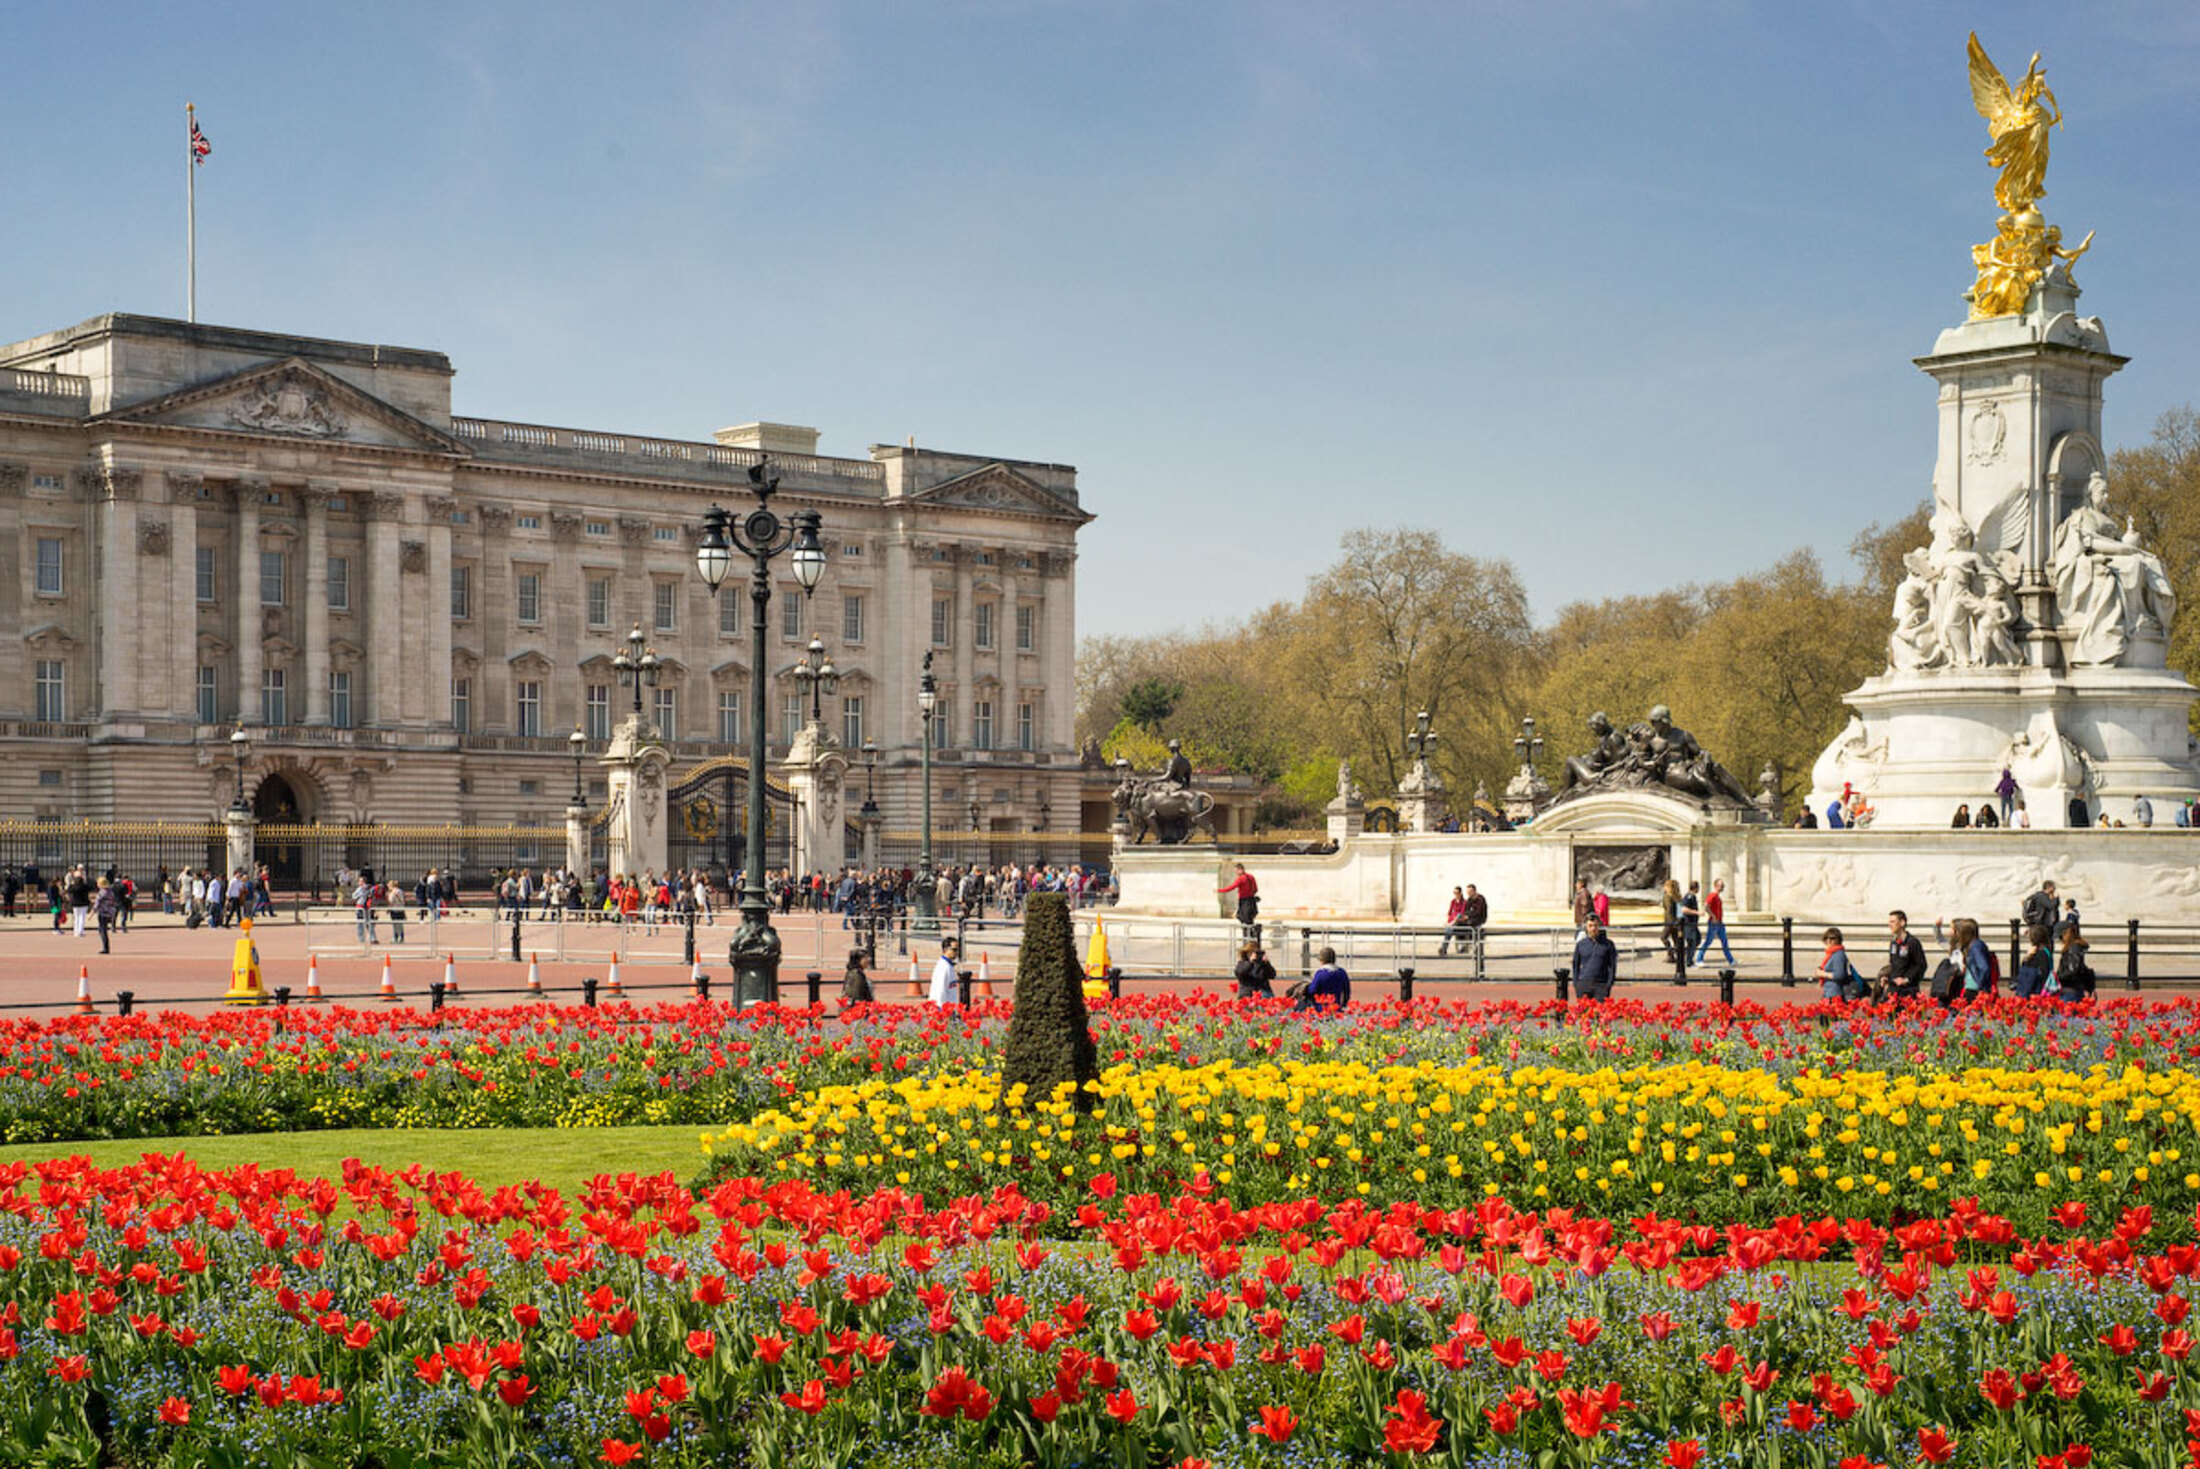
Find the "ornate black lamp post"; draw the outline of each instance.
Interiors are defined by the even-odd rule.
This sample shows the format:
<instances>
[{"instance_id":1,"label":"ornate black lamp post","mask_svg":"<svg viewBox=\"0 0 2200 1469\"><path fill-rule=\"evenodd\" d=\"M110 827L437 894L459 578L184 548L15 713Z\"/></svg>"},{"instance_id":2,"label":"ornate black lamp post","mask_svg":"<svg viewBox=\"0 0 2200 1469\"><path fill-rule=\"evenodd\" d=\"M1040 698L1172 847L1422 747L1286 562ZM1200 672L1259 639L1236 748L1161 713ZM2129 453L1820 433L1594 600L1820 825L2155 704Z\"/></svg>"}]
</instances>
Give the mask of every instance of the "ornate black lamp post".
<instances>
[{"instance_id":1,"label":"ornate black lamp post","mask_svg":"<svg viewBox=\"0 0 2200 1469\"><path fill-rule=\"evenodd\" d=\"M241 724L234 729L229 741L235 768L235 788L232 806L234 810L241 812L247 809L244 793L244 779L246 767L249 757L251 736Z\"/></svg>"},{"instance_id":2,"label":"ornate black lamp post","mask_svg":"<svg viewBox=\"0 0 2200 1469\"><path fill-rule=\"evenodd\" d=\"M1039 836L1039 856L1042 866L1049 860L1050 817L1051 811L1048 795L1043 790L1038 797L1037 809Z\"/></svg>"},{"instance_id":3,"label":"ornate black lamp post","mask_svg":"<svg viewBox=\"0 0 2200 1469\"><path fill-rule=\"evenodd\" d=\"M620 683L633 689L633 711L638 717L643 711L642 689L645 683L653 687L659 682L660 661L653 649L647 648L640 624L636 623L627 638L626 645L612 660Z\"/></svg>"},{"instance_id":4,"label":"ornate black lamp post","mask_svg":"<svg viewBox=\"0 0 2200 1469\"><path fill-rule=\"evenodd\" d=\"M866 775L866 799L861 809L861 815L867 823L876 819L878 811L875 801L875 769L879 748L873 740L866 738L860 748Z\"/></svg>"},{"instance_id":5,"label":"ornate black lamp post","mask_svg":"<svg viewBox=\"0 0 2200 1469\"><path fill-rule=\"evenodd\" d=\"M582 810L586 805L583 777L583 761L586 743L586 737L582 728L578 724L566 740L573 760L574 770L574 786L571 806Z\"/></svg>"},{"instance_id":6,"label":"ornate black lamp post","mask_svg":"<svg viewBox=\"0 0 2200 1469\"><path fill-rule=\"evenodd\" d=\"M779 480L767 474L767 460L761 459L749 471L759 505L738 520L715 504L706 514L696 556L699 573L715 595L731 570L736 550L752 559L750 594L752 604L746 859L738 905L742 920L728 947L737 1004L776 1002L781 941L769 923L769 902L764 886L766 723L766 639L771 588L770 560L789 550L797 581L807 595L821 581L826 558L817 538L822 517L813 510L793 511L785 521L768 507Z\"/></svg>"},{"instance_id":7,"label":"ornate black lamp post","mask_svg":"<svg viewBox=\"0 0 2200 1469\"><path fill-rule=\"evenodd\" d=\"M932 863L932 794L930 773L933 738L933 715L937 699L937 686L932 670L932 654L928 651L924 657L918 697L922 727L921 762L922 791L920 860L916 876L913 929L925 932L937 931L935 880Z\"/></svg>"},{"instance_id":8,"label":"ornate black lamp post","mask_svg":"<svg viewBox=\"0 0 2200 1469\"><path fill-rule=\"evenodd\" d=\"M1535 762L1542 752L1545 742L1543 737L1536 733L1536 720L1531 714L1521 720L1521 734L1514 739L1513 744L1525 770L1532 777L1535 771Z\"/></svg>"},{"instance_id":9,"label":"ornate black lamp post","mask_svg":"<svg viewBox=\"0 0 2200 1469\"><path fill-rule=\"evenodd\" d=\"M821 695L836 693L839 674L824 648L820 638L813 636L809 643L805 658L795 664L791 671L793 677L809 689L811 709L811 722L822 729Z\"/></svg>"}]
</instances>

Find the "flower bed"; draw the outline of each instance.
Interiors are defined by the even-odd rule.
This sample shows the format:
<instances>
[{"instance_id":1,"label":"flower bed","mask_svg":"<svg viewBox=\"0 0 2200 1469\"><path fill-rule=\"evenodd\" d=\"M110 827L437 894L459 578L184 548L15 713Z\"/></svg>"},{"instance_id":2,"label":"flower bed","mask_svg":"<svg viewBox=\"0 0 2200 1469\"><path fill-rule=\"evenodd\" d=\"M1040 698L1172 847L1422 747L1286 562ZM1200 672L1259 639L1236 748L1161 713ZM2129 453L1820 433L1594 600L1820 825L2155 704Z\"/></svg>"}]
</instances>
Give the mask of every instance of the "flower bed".
<instances>
[{"instance_id":1,"label":"flower bed","mask_svg":"<svg viewBox=\"0 0 2200 1469\"><path fill-rule=\"evenodd\" d=\"M951 1011L922 1006L863 1006L846 1018L775 1007L615 1006L599 1009L527 1007L442 1012L344 1008L0 1022L0 1142L29 1142L369 1126L504 1127L737 1122L810 1089L883 1077L990 1069L1006 1032L1006 1005ZM1693 1060L1792 1077L1809 1070L1947 1074L1972 1066L2185 1068L2200 1057L2200 1011L2188 1003L2110 1002L2090 1012L2008 1001L1964 1011L1688 1006L1421 1003L1363 1007L1342 1018L1315 1020L1274 1004L1152 998L1098 1005L1093 1030L1104 1063L1245 1064L1295 1058L1382 1066L1481 1061L1508 1073L1542 1067L1581 1071Z\"/></svg>"},{"instance_id":2,"label":"flower bed","mask_svg":"<svg viewBox=\"0 0 2200 1469\"><path fill-rule=\"evenodd\" d=\"M574 1202L538 1188L486 1196L462 1179L349 1169L342 1181L308 1181L159 1160L109 1173L70 1163L0 1169L0 1460L8 1463L753 1466L1400 1465L2047 1465L2049 1469L2182 1463L2200 1407L2186 1292L2200 1258L2144 1207L2101 1216L2067 1203L2044 1239L1962 1201L1897 1229L1848 1218L1789 1219L1765 1228L1517 1211L1495 1198L1448 1212L1397 1201L1231 1203L1219 1191L1131 1197L1103 1174L1061 1213L1014 1190L928 1202L896 1188L854 1195L734 1178L699 1196L666 1179L602 1179Z\"/></svg>"}]
</instances>

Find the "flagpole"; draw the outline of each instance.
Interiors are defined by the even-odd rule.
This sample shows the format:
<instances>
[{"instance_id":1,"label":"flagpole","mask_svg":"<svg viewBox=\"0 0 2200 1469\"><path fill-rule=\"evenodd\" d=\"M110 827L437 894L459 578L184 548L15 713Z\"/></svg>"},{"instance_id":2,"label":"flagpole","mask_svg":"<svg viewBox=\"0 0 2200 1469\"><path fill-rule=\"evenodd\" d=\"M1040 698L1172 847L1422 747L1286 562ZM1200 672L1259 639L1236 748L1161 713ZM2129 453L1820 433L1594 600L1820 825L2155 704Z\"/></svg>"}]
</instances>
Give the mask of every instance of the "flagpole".
<instances>
[{"instance_id":1,"label":"flagpole","mask_svg":"<svg viewBox=\"0 0 2200 1469\"><path fill-rule=\"evenodd\" d=\"M195 242L195 177L197 161L191 126L195 121L195 105L187 102L187 140L186 155L187 177L187 321L196 322Z\"/></svg>"}]
</instances>

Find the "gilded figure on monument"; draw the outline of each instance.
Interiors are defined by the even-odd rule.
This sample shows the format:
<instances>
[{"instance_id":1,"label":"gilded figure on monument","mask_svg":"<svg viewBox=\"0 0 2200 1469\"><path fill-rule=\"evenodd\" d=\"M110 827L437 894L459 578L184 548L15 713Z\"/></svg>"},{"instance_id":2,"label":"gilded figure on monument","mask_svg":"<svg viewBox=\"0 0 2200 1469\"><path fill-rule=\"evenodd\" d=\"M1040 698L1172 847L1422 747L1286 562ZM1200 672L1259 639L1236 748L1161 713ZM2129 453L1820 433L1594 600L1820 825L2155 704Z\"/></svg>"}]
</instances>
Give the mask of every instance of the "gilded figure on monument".
<instances>
[{"instance_id":1,"label":"gilded figure on monument","mask_svg":"<svg viewBox=\"0 0 2200 1469\"><path fill-rule=\"evenodd\" d=\"M2039 53L2034 53L2027 72L2014 90L1987 55L1974 32L1969 36L1969 78L1975 107L1987 123L1993 141L1984 156L2000 171L1994 195L2003 209L2013 214L2025 211L2044 193L2044 176L2049 157L2050 129L2063 121L2055 95L2047 88Z\"/></svg>"}]
</instances>

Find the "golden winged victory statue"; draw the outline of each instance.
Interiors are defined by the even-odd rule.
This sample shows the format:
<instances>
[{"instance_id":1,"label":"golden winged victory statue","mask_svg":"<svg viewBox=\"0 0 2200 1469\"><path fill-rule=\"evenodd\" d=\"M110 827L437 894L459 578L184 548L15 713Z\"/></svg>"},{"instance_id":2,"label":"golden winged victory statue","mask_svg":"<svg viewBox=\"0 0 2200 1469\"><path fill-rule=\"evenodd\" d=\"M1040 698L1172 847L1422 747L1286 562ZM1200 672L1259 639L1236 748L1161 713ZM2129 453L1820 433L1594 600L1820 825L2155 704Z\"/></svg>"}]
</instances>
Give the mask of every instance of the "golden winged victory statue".
<instances>
[{"instance_id":1,"label":"golden winged victory statue","mask_svg":"<svg viewBox=\"0 0 2200 1469\"><path fill-rule=\"evenodd\" d=\"M2043 194L2051 130L2063 122L2058 103L2046 81L2038 52L2014 90L1986 53L1974 31L1968 40L1969 78L1974 105L1987 124L1993 141L1984 156L2000 171L1993 191L2002 211L1994 241L1972 247L1976 279L1970 295L1974 319L2022 313L2032 291L2060 259L2066 268L2090 247L2092 233L2074 249L2062 248L2060 229L2047 225L2036 206Z\"/></svg>"}]
</instances>

